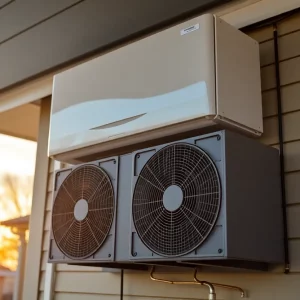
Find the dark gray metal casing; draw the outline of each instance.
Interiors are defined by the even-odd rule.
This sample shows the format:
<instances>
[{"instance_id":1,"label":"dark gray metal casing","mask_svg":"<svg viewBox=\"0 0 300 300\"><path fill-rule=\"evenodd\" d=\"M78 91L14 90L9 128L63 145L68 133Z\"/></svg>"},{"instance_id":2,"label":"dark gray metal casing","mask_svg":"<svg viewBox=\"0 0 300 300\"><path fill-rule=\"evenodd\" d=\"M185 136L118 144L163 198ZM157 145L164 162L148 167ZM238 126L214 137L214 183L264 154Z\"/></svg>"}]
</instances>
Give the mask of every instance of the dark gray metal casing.
<instances>
[{"instance_id":1,"label":"dark gray metal casing","mask_svg":"<svg viewBox=\"0 0 300 300\"><path fill-rule=\"evenodd\" d=\"M145 246L136 232L131 213L132 197L136 181L145 163L159 150L171 143L145 149L111 159L116 159L117 163L114 165L118 170L114 185L117 185L116 200L116 213L110 236L93 258L80 262L73 261L66 258L58 259L57 252L53 253L54 248L50 248L50 253L53 257L50 261L78 264L93 264L98 263L103 266L108 266L103 262L107 262L110 267L117 266L122 263L128 265L137 264L208 264L213 261L213 265L236 267L242 262L257 263L282 263L284 259L283 238L283 226L281 200L279 153L277 149L261 144L258 140L251 139L229 131L220 131L213 133L174 142L175 143L183 142L198 146L208 154L215 164L221 181L222 195L221 207L215 227L203 244L193 251L184 256L173 258L163 257L154 253ZM112 253L110 259L105 255ZM105 160L93 162L99 164ZM51 240L50 247L54 241Z\"/></svg>"},{"instance_id":2,"label":"dark gray metal casing","mask_svg":"<svg viewBox=\"0 0 300 300\"><path fill-rule=\"evenodd\" d=\"M255 140L227 131L220 131L211 134L187 139L180 141L198 146L208 154L214 162L218 171L221 180L222 194L221 210L216 224L206 241L193 251L182 257L171 258L171 260L177 261L211 260L221 260L225 259L271 263L283 263L283 227L281 203L280 169L279 164L279 150L266 146ZM137 234L134 225L131 220L131 247L130 260L139 261L146 261L151 260L158 261L167 259L154 253L144 246ZM133 153L134 173L132 183L132 190L142 168L151 156L166 145L162 145Z\"/></svg>"}]
</instances>

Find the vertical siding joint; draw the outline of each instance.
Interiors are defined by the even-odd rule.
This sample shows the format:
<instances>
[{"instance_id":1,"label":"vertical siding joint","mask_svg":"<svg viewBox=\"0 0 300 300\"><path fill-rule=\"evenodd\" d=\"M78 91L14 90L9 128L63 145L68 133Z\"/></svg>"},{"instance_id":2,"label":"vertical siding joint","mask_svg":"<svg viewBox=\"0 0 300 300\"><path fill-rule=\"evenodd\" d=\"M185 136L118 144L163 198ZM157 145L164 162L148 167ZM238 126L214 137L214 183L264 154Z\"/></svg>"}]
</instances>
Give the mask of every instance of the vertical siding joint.
<instances>
[{"instance_id":1,"label":"vertical siding joint","mask_svg":"<svg viewBox=\"0 0 300 300\"><path fill-rule=\"evenodd\" d=\"M288 236L287 221L286 202L286 197L285 174L284 148L283 124L282 109L281 84L280 77L279 59L278 42L278 38L277 23L273 23L273 31L275 59L276 88L277 99L278 119L278 129L280 152L280 160L281 182L282 209L283 215L284 242L285 267L285 274L288 274L290 271L290 262L289 255Z\"/></svg>"}]
</instances>

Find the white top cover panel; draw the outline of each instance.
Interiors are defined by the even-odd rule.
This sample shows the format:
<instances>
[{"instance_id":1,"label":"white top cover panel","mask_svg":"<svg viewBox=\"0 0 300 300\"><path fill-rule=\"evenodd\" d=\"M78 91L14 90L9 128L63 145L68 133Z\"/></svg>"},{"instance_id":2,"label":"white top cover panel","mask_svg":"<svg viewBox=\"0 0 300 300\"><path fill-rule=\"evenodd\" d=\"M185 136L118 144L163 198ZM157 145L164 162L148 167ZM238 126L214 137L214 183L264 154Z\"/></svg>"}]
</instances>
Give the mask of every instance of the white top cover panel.
<instances>
[{"instance_id":1,"label":"white top cover panel","mask_svg":"<svg viewBox=\"0 0 300 300\"><path fill-rule=\"evenodd\" d=\"M147 139L152 132L151 138L161 137L162 133L155 135L164 128L164 136L177 123L176 133L186 129L184 125L178 128L178 124L196 121L189 129L198 128L213 124L210 120L218 119L218 91L216 87L216 50L215 17L211 15L204 15L115 50L55 76L54 81L51 118L49 148L49 154L59 160L62 153L65 161L69 160L67 152L72 156L72 160L77 156L76 151L80 150L78 156L83 156L86 150L87 155L101 151L94 146L105 144L106 150L110 150L110 143L120 141L111 145L111 147L120 147ZM131 137L140 136L134 141L130 142ZM232 29L240 35L246 36L236 30Z\"/></svg>"}]
</instances>

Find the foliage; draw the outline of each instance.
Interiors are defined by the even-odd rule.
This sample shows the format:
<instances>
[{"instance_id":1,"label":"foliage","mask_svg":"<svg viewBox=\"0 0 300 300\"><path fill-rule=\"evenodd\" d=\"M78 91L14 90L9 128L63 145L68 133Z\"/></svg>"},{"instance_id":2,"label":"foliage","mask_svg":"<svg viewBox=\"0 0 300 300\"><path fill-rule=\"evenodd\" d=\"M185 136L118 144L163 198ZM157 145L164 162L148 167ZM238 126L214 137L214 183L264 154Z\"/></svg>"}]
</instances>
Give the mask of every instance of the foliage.
<instances>
[{"instance_id":1,"label":"foliage","mask_svg":"<svg viewBox=\"0 0 300 300\"><path fill-rule=\"evenodd\" d=\"M12 234L9 228L5 228L4 226L0 226L0 230L2 234L0 236L1 241L0 246L0 259L1 265L10 269L15 270L17 266L18 254L18 249L19 243L17 235Z\"/></svg>"},{"instance_id":2,"label":"foliage","mask_svg":"<svg viewBox=\"0 0 300 300\"><path fill-rule=\"evenodd\" d=\"M31 202L33 183L33 178L26 176L18 176L10 174L4 174L0 179L1 192L0 197L0 221L2 221L30 214ZM18 251L18 244L19 246L18 236L12 233L10 229L4 226L0 226L0 262L3 266L15 269L17 265Z\"/></svg>"},{"instance_id":3,"label":"foliage","mask_svg":"<svg viewBox=\"0 0 300 300\"><path fill-rule=\"evenodd\" d=\"M31 201L33 181L33 178L28 176L22 176L24 177L14 175L7 173L0 178L0 182L3 189L2 195L0 199L0 204L3 212L6 218L12 218L26 215L30 213ZM0 217L2 220L2 215Z\"/></svg>"}]
</instances>

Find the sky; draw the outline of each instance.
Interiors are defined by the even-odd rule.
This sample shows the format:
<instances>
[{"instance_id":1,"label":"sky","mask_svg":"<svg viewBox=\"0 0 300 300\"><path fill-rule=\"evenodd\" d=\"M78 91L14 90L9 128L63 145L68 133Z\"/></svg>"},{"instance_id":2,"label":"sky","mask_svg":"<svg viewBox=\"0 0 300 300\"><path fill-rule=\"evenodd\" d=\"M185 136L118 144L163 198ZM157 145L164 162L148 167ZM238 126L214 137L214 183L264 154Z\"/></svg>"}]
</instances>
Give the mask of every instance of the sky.
<instances>
[{"instance_id":1,"label":"sky","mask_svg":"<svg viewBox=\"0 0 300 300\"><path fill-rule=\"evenodd\" d=\"M21 175L30 176L34 175L35 164L36 148L36 142L29 141L21 139L0 134L0 174L7 173L11 173L15 175Z\"/></svg>"}]
</instances>

